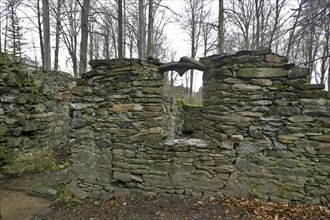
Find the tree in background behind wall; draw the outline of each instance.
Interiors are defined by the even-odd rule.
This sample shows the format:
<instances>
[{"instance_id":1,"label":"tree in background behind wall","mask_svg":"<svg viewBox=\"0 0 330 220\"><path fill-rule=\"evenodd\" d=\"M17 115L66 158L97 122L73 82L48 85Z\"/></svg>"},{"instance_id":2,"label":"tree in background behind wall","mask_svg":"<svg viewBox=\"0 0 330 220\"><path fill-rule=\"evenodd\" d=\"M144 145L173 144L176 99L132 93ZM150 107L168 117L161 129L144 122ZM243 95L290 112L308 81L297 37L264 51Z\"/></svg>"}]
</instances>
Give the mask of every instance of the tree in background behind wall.
<instances>
[{"instance_id":1,"label":"tree in background behind wall","mask_svg":"<svg viewBox=\"0 0 330 220\"><path fill-rule=\"evenodd\" d=\"M11 53L19 57L26 56L35 56L42 61L44 68L50 59L49 50L53 54L54 66L55 71L69 66L75 76L79 76L79 68L81 73L88 70L84 67L89 59L106 59L122 57L136 57L145 58L149 56L156 57L163 61L170 60L170 46L168 42L169 33L165 33L165 27L171 22L178 24L182 27L187 36L190 47L186 52L190 57L206 56L218 52L222 53L246 49L257 49L261 47L270 47L276 53L288 56L290 62L308 66L313 72L312 76L313 82L321 84L330 83L329 74L330 70L329 49L330 0L299 0L295 1L277 0L221 0L217 1L205 0L183 0L184 7L178 8L168 6L166 1L158 0L90 0L90 8L87 16L83 1L53 0L6 0L0 2L0 15L2 28L0 50L6 52ZM194 80L194 72L190 72L187 77L190 97L192 97ZM50 43L50 50L47 41L47 35L55 36ZM49 2L49 13L42 5ZM24 39L33 38L29 43L23 43ZM49 35L47 24L49 19Z\"/></svg>"}]
</instances>

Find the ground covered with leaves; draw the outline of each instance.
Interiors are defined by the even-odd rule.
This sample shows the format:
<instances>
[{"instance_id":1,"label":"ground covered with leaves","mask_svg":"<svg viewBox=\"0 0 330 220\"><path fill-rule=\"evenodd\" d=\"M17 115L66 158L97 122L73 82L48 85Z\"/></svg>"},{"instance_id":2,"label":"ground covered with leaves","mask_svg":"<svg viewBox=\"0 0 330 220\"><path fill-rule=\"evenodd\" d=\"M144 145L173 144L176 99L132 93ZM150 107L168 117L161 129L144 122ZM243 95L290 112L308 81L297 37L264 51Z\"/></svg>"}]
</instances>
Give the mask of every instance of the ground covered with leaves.
<instances>
[{"instance_id":1,"label":"ground covered with leaves","mask_svg":"<svg viewBox=\"0 0 330 220\"><path fill-rule=\"evenodd\" d=\"M330 207L310 205L296 205L285 203L269 203L263 202L257 199L250 200L233 198L219 199L211 198L202 198L171 196L157 196L151 197L141 196L134 198L113 197L107 200L102 201L89 199L83 201L79 200L62 200L54 204L47 216L43 216L44 219L56 219L67 220L76 219L99 220L103 219L124 220L149 220L158 219L175 220L206 219L210 220L217 219L297 219L311 220L318 219L330 219Z\"/></svg>"}]
</instances>

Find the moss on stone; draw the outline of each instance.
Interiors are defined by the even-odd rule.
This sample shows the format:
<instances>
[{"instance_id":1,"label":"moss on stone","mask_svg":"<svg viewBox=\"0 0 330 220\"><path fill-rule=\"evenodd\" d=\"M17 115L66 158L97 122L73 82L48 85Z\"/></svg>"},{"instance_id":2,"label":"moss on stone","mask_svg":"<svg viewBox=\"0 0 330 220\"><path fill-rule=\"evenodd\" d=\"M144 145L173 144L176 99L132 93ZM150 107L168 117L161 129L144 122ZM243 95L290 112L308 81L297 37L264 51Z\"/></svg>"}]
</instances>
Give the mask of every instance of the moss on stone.
<instances>
[{"instance_id":1,"label":"moss on stone","mask_svg":"<svg viewBox=\"0 0 330 220\"><path fill-rule=\"evenodd\" d=\"M184 108L201 108L204 106L202 105L191 104L187 102L187 101L183 99L178 98L176 99L178 107L181 108L179 107Z\"/></svg>"},{"instance_id":2,"label":"moss on stone","mask_svg":"<svg viewBox=\"0 0 330 220\"><path fill-rule=\"evenodd\" d=\"M6 164L3 168L3 169L6 174L13 175L20 175L24 172L40 172L46 169L50 169L55 165L56 165L55 159L50 152L48 148L46 149L47 148L43 149L39 149L34 152L27 153L27 154L23 152L16 153L12 152L7 154L5 158L6 161L10 161L10 163Z\"/></svg>"}]
</instances>

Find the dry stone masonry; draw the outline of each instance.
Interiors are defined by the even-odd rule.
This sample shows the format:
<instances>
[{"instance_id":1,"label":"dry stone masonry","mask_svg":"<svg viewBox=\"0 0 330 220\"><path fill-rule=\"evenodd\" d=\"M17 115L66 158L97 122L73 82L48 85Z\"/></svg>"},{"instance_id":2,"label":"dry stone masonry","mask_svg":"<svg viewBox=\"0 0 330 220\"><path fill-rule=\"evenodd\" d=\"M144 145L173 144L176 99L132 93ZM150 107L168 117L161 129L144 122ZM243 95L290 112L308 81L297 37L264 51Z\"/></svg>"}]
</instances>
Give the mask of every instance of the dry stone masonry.
<instances>
[{"instance_id":1,"label":"dry stone masonry","mask_svg":"<svg viewBox=\"0 0 330 220\"><path fill-rule=\"evenodd\" d=\"M232 54L215 55L201 60L208 69L204 72L203 107L190 106L178 101L178 109L162 92L162 75L157 63L137 60L123 60L97 61L92 63L94 70L84 75L72 92L76 95L71 126L76 129L72 158L73 164L70 174L70 183L68 189L79 197L94 196L106 196L112 193L123 195L133 194L141 192L149 195L164 194L174 194L191 196L230 196L257 197L272 201L290 201L320 203L328 203L330 199L330 102L326 91L319 85L309 85L310 73L308 69L289 64L286 58L272 53L268 48L255 51L242 51ZM192 138L184 137L183 130L190 130Z\"/></svg>"},{"instance_id":2,"label":"dry stone masonry","mask_svg":"<svg viewBox=\"0 0 330 220\"><path fill-rule=\"evenodd\" d=\"M286 58L272 53L268 48L253 51L240 51L235 53L209 56L198 61L183 59L180 63L162 64L155 60L120 59L91 61L92 70L77 79L74 87L56 90L37 79L30 81L12 66L1 64L0 148L1 174L10 173L12 164L22 155L41 155L40 158L52 158L54 146L65 145L70 147L70 162L67 189L77 197L84 198L91 196L105 198L112 194L121 195L135 195L141 193L148 195L169 194L192 196L217 196L256 197L271 201L287 201L305 203L330 204L330 97L322 85L310 85L310 70L288 63ZM191 68L203 69L203 106L192 106L181 100L176 100L163 94L163 73L173 67L181 71ZM20 172L36 169L35 165L28 169L22 168ZM21 164L34 164L35 158L28 161ZM44 86L35 86L37 81ZM17 77L24 79L18 83Z\"/></svg>"},{"instance_id":3,"label":"dry stone masonry","mask_svg":"<svg viewBox=\"0 0 330 220\"><path fill-rule=\"evenodd\" d=\"M67 91L67 86L74 80L67 74L56 72L48 73L41 71L35 71L30 69L26 66L20 64L6 54L0 53L0 180L9 175L19 175L24 172L39 171L49 168L53 168L63 163L67 155L66 151L68 140L67 136L70 132L68 124L70 120L68 115L69 107L67 102L71 95Z\"/></svg>"},{"instance_id":4,"label":"dry stone masonry","mask_svg":"<svg viewBox=\"0 0 330 220\"><path fill-rule=\"evenodd\" d=\"M286 58L273 54L267 49L255 51L241 51L234 54L217 55L202 59L208 65L208 70L204 74L204 106L203 110L205 138L221 149L219 153L222 157L222 167L228 167L227 172L228 176L221 191L224 195L249 197L254 196L273 201L289 200L294 201L320 203L328 203L330 198L330 101L327 94L322 85L309 85L310 73L308 69L289 64ZM217 175L226 173L210 167L206 170L211 173L215 170ZM219 161L215 157L211 161Z\"/></svg>"},{"instance_id":5,"label":"dry stone masonry","mask_svg":"<svg viewBox=\"0 0 330 220\"><path fill-rule=\"evenodd\" d=\"M175 132L175 108L172 98L164 96L162 92L163 82L163 75L159 73L157 66L147 61L123 59L106 61L94 61L90 63L95 69L83 75L71 92L76 96L72 104L71 127L75 129L74 138L70 141L73 145L72 152L73 167L68 177L71 181L68 187L71 191L84 198L90 193L95 196L103 196L113 192L114 187L121 189L125 187L135 188L139 185L143 186L144 178L148 178L149 170L149 164L157 163L158 159L162 158L162 141L169 138L173 139Z\"/></svg>"}]
</instances>

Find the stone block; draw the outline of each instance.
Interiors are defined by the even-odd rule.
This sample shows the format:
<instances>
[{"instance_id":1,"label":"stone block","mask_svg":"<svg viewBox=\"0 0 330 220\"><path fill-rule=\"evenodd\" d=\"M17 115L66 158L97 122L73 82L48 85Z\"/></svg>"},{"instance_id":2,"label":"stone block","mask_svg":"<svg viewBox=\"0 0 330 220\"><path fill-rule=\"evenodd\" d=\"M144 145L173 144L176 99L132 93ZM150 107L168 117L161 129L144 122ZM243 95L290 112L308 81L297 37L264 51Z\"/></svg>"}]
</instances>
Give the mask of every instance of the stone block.
<instances>
[{"instance_id":1,"label":"stone block","mask_svg":"<svg viewBox=\"0 0 330 220\"><path fill-rule=\"evenodd\" d=\"M111 149L112 147L112 141L111 141L107 139L103 139L96 142L97 147L99 147L101 149Z\"/></svg>"},{"instance_id":2,"label":"stone block","mask_svg":"<svg viewBox=\"0 0 330 220\"><path fill-rule=\"evenodd\" d=\"M202 153L194 152L175 152L175 157L182 158L198 158L201 154Z\"/></svg>"},{"instance_id":3,"label":"stone block","mask_svg":"<svg viewBox=\"0 0 330 220\"><path fill-rule=\"evenodd\" d=\"M225 149L231 150L234 149L234 141L232 140L225 140L220 142L220 146L218 147Z\"/></svg>"},{"instance_id":4,"label":"stone block","mask_svg":"<svg viewBox=\"0 0 330 220\"><path fill-rule=\"evenodd\" d=\"M256 91L261 90L261 87L260 86L245 84L235 84L231 86L231 90L235 92L243 92L241 93L248 92L252 92Z\"/></svg>"},{"instance_id":5,"label":"stone block","mask_svg":"<svg viewBox=\"0 0 330 220\"><path fill-rule=\"evenodd\" d=\"M288 73L288 77L289 79L300 78L306 77L310 78L311 71L306 67L301 67L295 66L291 68Z\"/></svg>"},{"instance_id":6,"label":"stone block","mask_svg":"<svg viewBox=\"0 0 330 220\"><path fill-rule=\"evenodd\" d=\"M314 120L316 119L311 117L305 116L301 116L297 115L295 116L289 117L288 120L295 123L308 123L316 121Z\"/></svg>"},{"instance_id":7,"label":"stone block","mask_svg":"<svg viewBox=\"0 0 330 220\"><path fill-rule=\"evenodd\" d=\"M115 180L119 180L125 182L130 182L131 180L131 175L130 173L120 172L118 171L114 171L113 174L113 179Z\"/></svg>"},{"instance_id":8,"label":"stone block","mask_svg":"<svg viewBox=\"0 0 330 220\"><path fill-rule=\"evenodd\" d=\"M277 107L273 107L270 111L270 112L272 115L287 116L291 116L300 115L301 113L301 109L297 107L285 106L275 106Z\"/></svg>"},{"instance_id":9,"label":"stone block","mask_svg":"<svg viewBox=\"0 0 330 220\"><path fill-rule=\"evenodd\" d=\"M71 181L66 187L66 189L76 197L80 199L83 199L87 198L88 194L80 188L78 186L78 182L74 181Z\"/></svg>"},{"instance_id":10,"label":"stone block","mask_svg":"<svg viewBox=\"0 0 330 220\"><path fill-rule=\"evenodd\" d=\"M312 136L308 138L310 139L322 142L330 143L330 135L322 135L318 136Z\"/></svg>"},{"instance_id":11,"label":"stone block","mask_svg":"<svg viewBox=\"0 0 330 220\"><path fill-rule=\"evenodd\" d=\"M174 181L171 177L167 176L149 175L143 175L143 178L146 184L148 184L150 186L173 186Z\"/></svg>"},{"instance_id":12,"label":"stone block","mask_svg":"<svg viewBox=\"0 0 330 220\"><path fill-rule=\"evenodd\" d=\"M193 190L189 188L185 188L185 193L184 191L185 195L190 196L192 195L193 191Z\"/></svg>"},{"instance_id":13,"label":"stone block","mask_svg":"<svg viewBox=\"0 0 330 220\"><path fill-rule=\"evenodd\" d=\"M283 78L288 76L288 71L284 69L280 68L246 68L242 69L239 69L237 73L237 77L242 78Z\"/></svg>"},{"instance_id":14,"label":"stone block","mask_svg":"<svg viewBox=\"0 0 330 220\"><path fill-rule=\"evenodd\" d=\"M302 98L327 98L329 95L327 91L323 90L302 90L304 91L300 91L297 93L297 97Z\"/></svg>"},{"instance_id":15,"label":"stone block","mask_svg":"<svg viewBox=\"0 0 330 220\"><path fill-rule=\"evenodd\" d=\"M230 196L247 198L248 197L250 193L249 192L250 190L246 183L244 183L240 180L238 175L231 175L230 179L226 182L226 185L221 191L225 196L230 197Z\"/></svg>"},{"instance_id":16,"label":"stone block","mask_svg":"<svg viewBox=\"0 0 330 220\"><path fill-rule=\"evenodd\" d=\"M77 87L73 87L71 90L71 93L77 96L83 97L86 96L91 95L93 92L92 88L87 86L75 86Z\"/></svg>"},{"instance_id":17,"label":"stone block","mask_svg":"<svg viewBox=\"0 0 330 220\"><path fill-rule=\"evenodd\" d=\"M135 111L139 111L143 110L143 106L140 104L115 104L117 105L113 105L112 109L114 110L112 111L119 112L124 112Z\"/></svg>"},{"instance_id":18,"label":"stone block","mask_svg":"<svg viewBox=\"0 0 330 220\"><path fill-rule=\"evenodd\" d=\"M124 157L127 158L135 158L136 156L136 152L131 150L125 149L124 152Z\"/></svg>"},{"instance_id":19,"label":"stone block","mask_svg":"<svg viewBox=\"0 0 330 220\"><path fill-rule=\"evenodd\" d=\"M289 135L278 135L277 138L278 138L278 142L286 144L295 143L293 142L299 139L299 138L295 136Z\"/></svg>"},{"instance_id":20,"label":"stone block","mask_svg":"<svg viewBox=\"0 0 330 220\"><path fill-rule=\"evenodd\" d=\"M274 54L268 53L270 54L266 54L265 57L265 61L275 63L287 63L288 61L287 57L281 56Z\"/></svg>"},{"instance_id":21,"label":"stone block","mask_svg":"<svg viewBox=\"0 0 330 220\"><path fill-rule=\"evenodd\" d=\"M320 127L329 128L330 128L330 118L324 117L318 117L315 124Z\"/></svg>"},{"instance_id":22,"label":"stone block","mask_svg":"<svg viewBox=\"0 0 330 220\"><path fill-rule=\"evenodd\" d=\"M259 86L269 86L273 85L273 81L269 79L251 79L250 82L251 84Z\"/></svg>"}]
</instances>

